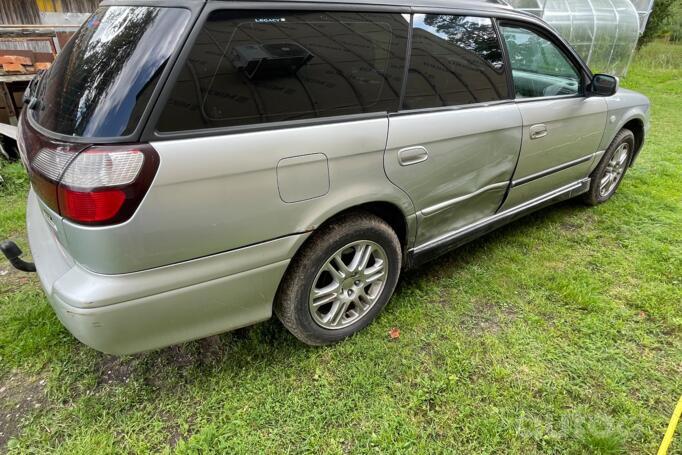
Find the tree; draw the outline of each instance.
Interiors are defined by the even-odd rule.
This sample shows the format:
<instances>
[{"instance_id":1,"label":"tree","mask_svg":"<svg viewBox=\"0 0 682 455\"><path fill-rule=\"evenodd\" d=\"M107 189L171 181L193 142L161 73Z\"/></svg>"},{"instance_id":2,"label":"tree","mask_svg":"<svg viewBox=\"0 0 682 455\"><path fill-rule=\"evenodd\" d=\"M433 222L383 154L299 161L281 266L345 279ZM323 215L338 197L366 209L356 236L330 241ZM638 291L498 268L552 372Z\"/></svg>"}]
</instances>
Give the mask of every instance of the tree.
<instances>
[{"instance_id":1,"label":"tree","mask_svg":"<svg viewBox=\"0 0 682 455\"><path fill-rule=\"evenodd\" d=\"M672 10L673 6L680 0L655 0L653 10L649 18L645 31L641 36L638 43L638 47L641 47L661 35L665 28L667 19Z\"/></svg>"}]
</instances>

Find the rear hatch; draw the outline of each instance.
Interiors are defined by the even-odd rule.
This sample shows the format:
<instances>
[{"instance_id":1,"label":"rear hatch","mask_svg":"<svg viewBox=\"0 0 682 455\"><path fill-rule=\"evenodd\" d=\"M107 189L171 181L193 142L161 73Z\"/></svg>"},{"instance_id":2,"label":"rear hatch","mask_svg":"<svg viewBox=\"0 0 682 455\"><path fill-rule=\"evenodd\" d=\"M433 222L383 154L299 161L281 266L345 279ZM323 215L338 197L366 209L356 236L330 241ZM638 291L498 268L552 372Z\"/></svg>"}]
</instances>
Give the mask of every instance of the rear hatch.
<instances>
[{"instance_id":1,"label":"rear hatch","mask_svg":"<svg viewBox=\"0 0 682 455\"><path fill-rule=\"evenodd\" d=\"M108 226L125 222L134 214L150 186L159 165L158 153L148 144L139 143L141 131L154 99L186 33L192 14L187 8L113 5L101 7L87 20L62 51L51 68L31 84L25 96L26 105L19 123L18 144L34 190L44 205L57 215L72 223L85 226Z\"/></svg>"}]
</instances>

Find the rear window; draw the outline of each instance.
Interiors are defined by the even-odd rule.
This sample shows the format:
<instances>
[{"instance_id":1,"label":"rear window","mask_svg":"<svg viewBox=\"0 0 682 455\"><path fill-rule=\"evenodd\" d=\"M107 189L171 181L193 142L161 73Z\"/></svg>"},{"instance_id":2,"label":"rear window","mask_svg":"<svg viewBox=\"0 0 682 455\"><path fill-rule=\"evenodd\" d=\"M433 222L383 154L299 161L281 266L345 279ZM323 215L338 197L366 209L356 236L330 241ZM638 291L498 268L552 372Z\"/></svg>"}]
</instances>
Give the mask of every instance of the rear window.
<instances>
[{"instance_id":1,"label":"rear window","mask_svg":"<svg viewBox=\"0 0 682 455\"><path fill-rule=\"evenodd\" d=\"M92 138L126 136L132 134L138 124L151 95L168 60L177 45L190 15L189 10L178 8L111 6L97 9L64 48L56 61L40 83L38 96L39 102L33 113L34 119L43 127L53 132L66 135Z\"/></svg>"},{"instance_id":2,"label":"rear window","mask_svg":"<svg viewBox=\"0 0 682 455\"><path fill-rule=\"evenodd\" d=\"M405 62L405 52L409 23L401 14L377 13L330 12L212 11L198 37L171 93L157 126L159 131L168 132L376 112L398 110Z\"/></svg>"}]
</instances>

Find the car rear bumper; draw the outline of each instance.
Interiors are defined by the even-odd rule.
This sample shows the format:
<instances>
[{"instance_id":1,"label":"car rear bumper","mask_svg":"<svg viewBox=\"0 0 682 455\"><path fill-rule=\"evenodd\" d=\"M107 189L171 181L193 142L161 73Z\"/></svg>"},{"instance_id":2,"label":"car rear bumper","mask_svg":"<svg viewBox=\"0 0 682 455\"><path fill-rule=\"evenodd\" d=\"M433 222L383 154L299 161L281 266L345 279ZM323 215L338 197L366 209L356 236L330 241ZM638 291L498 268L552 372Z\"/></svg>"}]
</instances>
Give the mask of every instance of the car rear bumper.
<instances>
[{"instance_id":1,"label":"car rear bumper","mask_svg":"<svg viewBox=\"0 0 682 455\"><path fill-rule=\"evenodd\" d=\"M114 354L126 354L150 350L243 327L271 317L273 300L278 286L294 253L306 238L307 234L294 235L231 251L189 261L135 273L115 275L103 275L89 271L73 261L57 239L59 235L57 228L45 219L52 216L31 191L28 202L27 219L29 241L39 277L49 301L61 322L79 340L97 350Z\"/></svg>"},{"instance_id":2,"label":"car rear bumper","mask_svg":"<svg viewBox=\"0 0 682 455\"><path fill-rule=\"evenodd\" d=\"M48 295L51 304L60 321L75 337L88 346L106 353L122 355L150 350L235 329L271 318L273 300L278 283L286 268L288 261L278 263L215 280L142 298L96 308L77 308L66 303L56 294Z\"/></svg>"}]
</instances>

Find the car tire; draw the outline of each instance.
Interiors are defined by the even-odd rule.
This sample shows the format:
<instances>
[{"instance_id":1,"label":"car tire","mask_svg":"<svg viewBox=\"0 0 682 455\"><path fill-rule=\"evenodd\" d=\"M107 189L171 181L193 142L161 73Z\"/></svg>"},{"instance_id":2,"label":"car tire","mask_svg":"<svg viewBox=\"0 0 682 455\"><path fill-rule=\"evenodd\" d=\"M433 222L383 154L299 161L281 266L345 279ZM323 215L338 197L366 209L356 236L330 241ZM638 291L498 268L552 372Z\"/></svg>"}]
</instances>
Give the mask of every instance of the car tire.
<instances>
[{"instance_id":1,"label":"car tire","mask_svg":"<svg viewBox=\"0 0 682 455\"><path fill-rule=\"evenodd\" d=\"M278 290L274 306L275 313L284 326L299 340L310 345L319 346L335 343L365 328L386 305L393 293L401 270L401 245L396 233L384 220L372 214L364 212L355 212L342 215L329 222L313 233L293 259Z\"/></svg>"},{"instance_id":2,"label":"car tire","mask_svg":"<svg viewBox=\"0 0 682 455\"><path fill-rule=\"evenodd\" d=\"M622 129L616 136L607 149L602 159L591 175L591 182L589 190L583 197L584 202L591 206L595 206L609 200L615 193L621 182L632 159L633 154L635 150L635 138L633 133L627 129Z\"/></svg>"}]
</instances>

